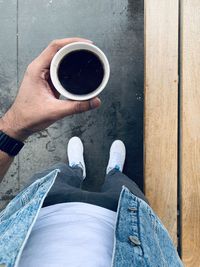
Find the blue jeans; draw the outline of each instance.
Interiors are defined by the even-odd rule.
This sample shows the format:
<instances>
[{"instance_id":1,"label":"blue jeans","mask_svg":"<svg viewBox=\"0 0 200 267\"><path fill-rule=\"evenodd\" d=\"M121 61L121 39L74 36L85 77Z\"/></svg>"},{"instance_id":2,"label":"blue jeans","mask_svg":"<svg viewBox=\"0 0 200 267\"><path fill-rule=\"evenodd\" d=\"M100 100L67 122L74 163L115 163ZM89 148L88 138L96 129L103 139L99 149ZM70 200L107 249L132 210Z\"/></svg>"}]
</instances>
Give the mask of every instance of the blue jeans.
<instances>
[{"instance_id":1,"label":"blue jeans","mask_svg":"<svg viewBox=\"0 0 200 267\"><path fill-rule=\"evenodd\" d=\"M64 163L58 163L49 169L44 171L40 173L35 174L31 179L31 183L35 180L44 176L52 170L59 168L61 172L59 173L53 186L44 201L43 206L44 207L60 203L73 202L81 202L88 203L100 206L109 209L113 211L117 211L118 202L120 193L123 185L124 185L135 195L142 199L148 203L148 202L142 191L139 188L132 180L118 170L114 169L112 170L106 175L104 184L102 186L100 192L91 192L81 189L81 184L83 180L82 173L82 169L79 167L71 167Z\"/></svg>"}]
</instances>

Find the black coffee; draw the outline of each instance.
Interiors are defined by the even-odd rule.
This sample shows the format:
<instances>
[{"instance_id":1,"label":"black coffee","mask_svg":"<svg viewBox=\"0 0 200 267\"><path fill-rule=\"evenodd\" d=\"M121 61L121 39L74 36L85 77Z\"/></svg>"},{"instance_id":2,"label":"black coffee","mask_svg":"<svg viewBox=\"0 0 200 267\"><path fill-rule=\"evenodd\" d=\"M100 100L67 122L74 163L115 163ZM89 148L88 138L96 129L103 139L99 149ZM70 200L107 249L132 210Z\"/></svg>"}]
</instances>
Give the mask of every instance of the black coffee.
<instances>
[{"instance_id":1,"label":"black coffee","mask_svg":"<svg viewBox=\"0 0 200 267\"><path fill-rule=\"evenodd\" d=\"M99 58L93 53L87 50L77 50L69 53L62 59L58 68L58 77L63 87L69 92L73 94L82 95L90 93L98 88L102 81L104 76L104 69L102 64Z\"/></svg>"}]
</instances>

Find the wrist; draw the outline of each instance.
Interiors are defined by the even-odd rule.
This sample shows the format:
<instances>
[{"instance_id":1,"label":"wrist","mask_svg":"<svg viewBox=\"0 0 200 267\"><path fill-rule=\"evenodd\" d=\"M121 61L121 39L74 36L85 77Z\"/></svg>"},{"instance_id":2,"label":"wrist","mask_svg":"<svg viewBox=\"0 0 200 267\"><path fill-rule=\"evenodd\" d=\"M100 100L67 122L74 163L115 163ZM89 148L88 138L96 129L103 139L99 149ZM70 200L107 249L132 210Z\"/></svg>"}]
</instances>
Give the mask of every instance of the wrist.
<instances>
[{"instance_id":1,"label":"wrist","mask_svg":"<svg viewBox=\"0 0 200 267\"><path fill-rule=\"evenodd\" d=\"M23 142L24 141L30 136L30 133L29 133L19 125L16 119L16 117L13 112L9 110L7 113L6 112L2 118L0 118L0 130L5 133L9 136L15 139Z\"/></svg>"}]
</instances>

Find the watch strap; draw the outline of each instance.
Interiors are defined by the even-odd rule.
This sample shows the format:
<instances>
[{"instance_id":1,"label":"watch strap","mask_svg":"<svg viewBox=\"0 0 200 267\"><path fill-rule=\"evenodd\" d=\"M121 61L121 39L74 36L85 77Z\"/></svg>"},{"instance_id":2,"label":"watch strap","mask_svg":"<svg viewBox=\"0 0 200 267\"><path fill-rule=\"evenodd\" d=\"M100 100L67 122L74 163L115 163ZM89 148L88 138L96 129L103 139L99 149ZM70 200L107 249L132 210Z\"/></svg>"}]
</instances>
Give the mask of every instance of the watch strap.
<instances>
[{"instance_id":1,"label":"watch strap","mask_svg":"<svg viewBox=\"0 0 200 267\"><path fill-rule=\"evenodd\" d=\"M9 136L5 133L1 131L0 132L0 150L4 151L6 153L10 156L16 156L22 148L24 145L24 143Z\"/></svg>"}]
</instances>

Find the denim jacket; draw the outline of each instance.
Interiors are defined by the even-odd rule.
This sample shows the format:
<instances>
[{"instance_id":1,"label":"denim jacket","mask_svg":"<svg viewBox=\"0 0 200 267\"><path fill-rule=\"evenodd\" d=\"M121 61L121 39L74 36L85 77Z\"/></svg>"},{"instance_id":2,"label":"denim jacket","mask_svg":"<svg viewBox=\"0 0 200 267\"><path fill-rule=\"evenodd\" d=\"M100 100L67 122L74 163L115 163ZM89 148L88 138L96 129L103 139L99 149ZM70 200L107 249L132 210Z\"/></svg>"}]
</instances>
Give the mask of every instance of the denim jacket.
<instances>
[{"instance_id":1,"label":"denim jacket","mask_svg":"<svg viewBox=\"0 0 200 267\"><path fill-rule=\"evenodd\" d=\"M148 204L134 195L123 185L120 196L117 213L115 229L115 236L112 260L112 267L126 267L137 266L152 267L166 267L183 266L175 248L167 231L159 219ZM17 267L23 250L46 196L53 184L60 169L55 169L45 176L37 180L32 184L17 195L0 214L0 267L4 266L9 267Z\"/></svg>"}]
</instances>

